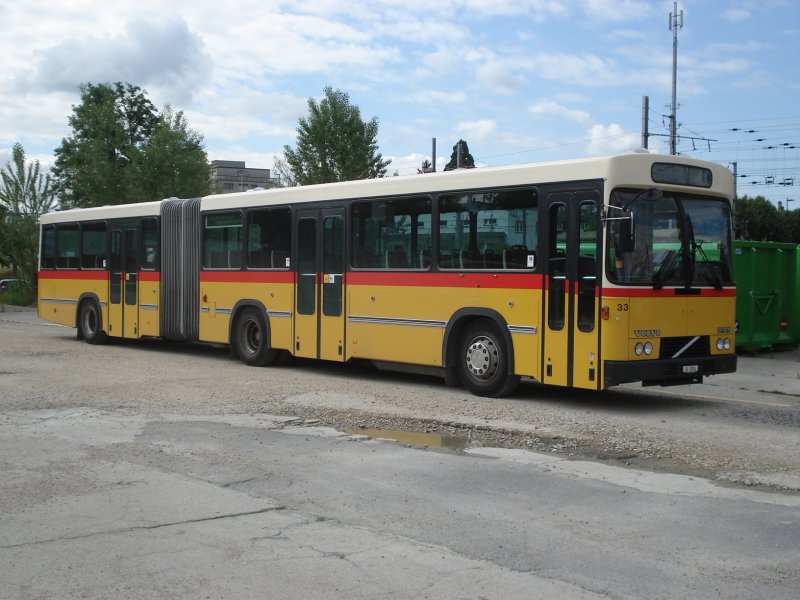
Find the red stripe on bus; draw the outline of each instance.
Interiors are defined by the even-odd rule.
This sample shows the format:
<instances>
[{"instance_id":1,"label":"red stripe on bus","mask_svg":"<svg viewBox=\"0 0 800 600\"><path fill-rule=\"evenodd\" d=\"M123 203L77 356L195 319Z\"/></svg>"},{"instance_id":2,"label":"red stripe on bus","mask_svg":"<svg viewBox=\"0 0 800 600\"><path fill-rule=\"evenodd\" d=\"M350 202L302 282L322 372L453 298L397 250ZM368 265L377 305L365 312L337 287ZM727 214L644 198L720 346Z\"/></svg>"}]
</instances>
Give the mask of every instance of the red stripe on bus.
<instances>
[{"instance_id":1,"label":"red stripe on bus","mask_svg":"<svg viewBox=\"0 0 800 600\"><path fill-rule=\"evenodd\" d=\"M699 293L693 289L691 293L682 293L682 288L672 288L657 290L652 289L630 288L603 288L603 296L607 298L674 298L683 297L687 298L700 297L710 297L714 298L731 297L736 297L736 289L730 288L719 290L708 288L699 288Z\"/></svg>"},{"instance_id":2,"label":"red stripe on bus","mask_svg":"<svg viewBox=\"0 0 800 600\"><path fill-rule=\"evenodd\" d=\"M199 280L203 283L284 283L293 284L295 281L295 273L291 271L201 271Z\"/></svg>"},{"instance_id":3,"label":"red stripe on bus","mask_svg":"<svg viewBox=\"0 0 800 600\"><path fill-rule=\"evenodd\" d=\"M363 285L409 287L444 287L459 288L522 289L542 289L542 276L537 274L507 273L452 273L430 272L374 272L356 271L346 273L346 281L348 285Z\"/></svg>"},{"instance_id":4,"label":"red stripe on bus","mask_svg":"<svg viewBox=\"0 0 800 600\"><path fill-rule=\"evenodd\" d=\"M43 270L38 273L38 279L50 279L54 280L63 279L69 280L108 281L108 271L74 270Z\"/></svg>"},{"instance_id":5,"label":"red stripe on bus","mask_svg":"<svg viewBox=\"0 0 800 600\"><path fill-rule=\"evenodd\" d=\"M158 282L162 279L159 271L140 271L138 274L139 281Z\"/></svg>"},{"instance_id":6,"label":"red stripe on bus","mask_svg":"<svg viewBox=\"0 0 800 600\"><path fill-rule=\"evenodd\" d=\"M56 271L39 271L39 279L57 279L80 280L94 281L98 280L103 281L109 279L109 271L92 271L88 270L80 271L75 271L60 270ZM160 272L154 271L139 271L137 274L139 281L159 282L161 278Z\"/></svg>"}]
</instances>

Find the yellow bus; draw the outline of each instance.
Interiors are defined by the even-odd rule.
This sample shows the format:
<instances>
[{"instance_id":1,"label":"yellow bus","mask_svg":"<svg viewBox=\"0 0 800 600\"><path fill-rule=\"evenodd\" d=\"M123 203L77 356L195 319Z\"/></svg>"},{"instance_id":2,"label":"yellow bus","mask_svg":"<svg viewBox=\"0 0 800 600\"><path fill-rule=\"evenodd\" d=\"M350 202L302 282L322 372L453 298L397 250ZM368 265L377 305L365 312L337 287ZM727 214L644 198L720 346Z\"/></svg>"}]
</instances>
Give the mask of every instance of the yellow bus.
<instances>
[{"instance_id":1,"label":"yellow bus","mask_svg":"<svg viewBox=\"0 0 800 600\"><path fill-rule=\"evenodd\" d=\"M77 328L78 337L96 345L110 338L154 337L225 344L248 365L271 365L281 353L329 361L370 360L382 368L436 374L481 396L508 395L523 376L550 385L599 390L625 382L661 385L701 382L705 376L735 371L734 336L735 306L731 232L732 174L721 165L680 157L633 152L625 155L266 190L56 212L42 216L38 307L41 318Z\"/></svg>"}]
</instances>

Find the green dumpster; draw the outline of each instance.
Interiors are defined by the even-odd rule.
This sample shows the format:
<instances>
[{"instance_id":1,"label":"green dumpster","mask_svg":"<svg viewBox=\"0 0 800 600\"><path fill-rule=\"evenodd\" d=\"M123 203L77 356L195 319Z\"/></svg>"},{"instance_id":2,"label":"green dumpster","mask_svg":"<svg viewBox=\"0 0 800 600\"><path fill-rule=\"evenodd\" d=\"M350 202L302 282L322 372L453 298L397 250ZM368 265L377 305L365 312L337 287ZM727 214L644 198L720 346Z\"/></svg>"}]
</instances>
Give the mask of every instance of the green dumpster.
<instances>
[{"instance_id":1,"label":"green dumpster","mask_svg":"<svg viewBox=\"0 0 800 600\"><path fill-rule=\"evenodd\" d=\"M736 323L736 347L754 350L766 348L776 345L796 345L800 338L800 246L790 243L735 241L734 246L734 265L737 288Z\"/></svg>"}]
</instances>

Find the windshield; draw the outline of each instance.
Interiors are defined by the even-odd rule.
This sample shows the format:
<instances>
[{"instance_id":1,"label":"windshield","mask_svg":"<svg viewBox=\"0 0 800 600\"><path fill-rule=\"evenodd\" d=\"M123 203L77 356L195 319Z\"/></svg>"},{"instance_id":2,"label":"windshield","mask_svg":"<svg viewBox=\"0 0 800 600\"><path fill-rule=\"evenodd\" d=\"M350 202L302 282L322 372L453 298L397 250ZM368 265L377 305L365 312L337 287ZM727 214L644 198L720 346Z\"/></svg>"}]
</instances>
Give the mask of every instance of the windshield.
<instances>
[{"instance_id":1,"label":"windshield","mask_svg":"<svg viewBox=\"0 0 800 600\"><path fill-rule=\"evenodd\" d=\"M730 212L728 204L723 200L666 194L655 200L649 198L640 191L616 191L612 194L611 205L623 209L611 211L608 222L606 264L609 280L617 284L651 285L657 289L666 286L711 286L718 288L733 282L732 270ZM631 236L629 218L633 223L633 232Z\"/></svg>"}]
</instances>

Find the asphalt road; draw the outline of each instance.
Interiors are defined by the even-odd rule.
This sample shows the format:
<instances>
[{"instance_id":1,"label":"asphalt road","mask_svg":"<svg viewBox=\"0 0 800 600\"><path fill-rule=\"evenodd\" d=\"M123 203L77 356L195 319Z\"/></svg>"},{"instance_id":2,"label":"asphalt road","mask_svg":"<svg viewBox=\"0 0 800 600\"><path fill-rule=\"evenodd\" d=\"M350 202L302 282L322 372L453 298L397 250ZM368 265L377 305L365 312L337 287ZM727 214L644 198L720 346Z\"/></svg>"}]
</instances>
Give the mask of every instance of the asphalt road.
<instances>
[{"instance_id":1,"label":"asphalt road","mask_svg":"<svg viewBox=\"0 0 800 600\"><path fill-rule=\"evenodd\" d=\"M41 323L30 313L0 313L0 598L796 598L800 587L800 496L796 491L800 442L797 356L792 353L743 359L739 373L689 390L619 390L598 395L566 393L528 384L508 400L477 399L434 381L335 365L295 363L273 369L251 369L230 360L223 349L195 345L123 344L95 347L74 341L74 331ZM412 430L423 437L377 442L372 427Z\"/></svg>"}]
</instances>

